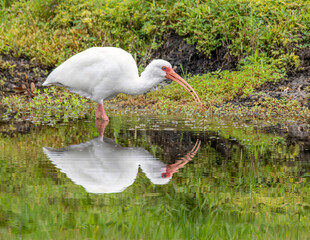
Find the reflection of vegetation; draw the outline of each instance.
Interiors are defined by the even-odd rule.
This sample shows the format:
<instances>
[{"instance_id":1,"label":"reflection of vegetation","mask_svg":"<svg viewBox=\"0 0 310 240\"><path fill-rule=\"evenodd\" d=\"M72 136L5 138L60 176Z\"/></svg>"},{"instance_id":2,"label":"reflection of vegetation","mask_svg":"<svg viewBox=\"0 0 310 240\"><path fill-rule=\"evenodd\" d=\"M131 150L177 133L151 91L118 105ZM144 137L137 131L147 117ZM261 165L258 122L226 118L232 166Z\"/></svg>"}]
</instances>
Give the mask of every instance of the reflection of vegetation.
<instances>
[{"instance_id":1,"label":"reflection of vegetation","mask_svg":"<svg viewBox=\"0 0 310 240\"><path fill-rule=\"evenodd\" d=\"M252 126L246 126L248 127L238 128L230 127L232 128L226 128L219 130L221 136L228 139L236 139L236 141L247 149L249 149L251 153L253 153L256 158L258 157L258 154L263 154L267 152L273 152L279 148L280 143L286 143L283 137L278 136L270 134L266 134L262 133L256 128Z\"/></svg>"},{"instance_id":2,"label":"reflection of vegetation","mask_svg":"<svg viewBox=\"0 0 310 240\"><path fill-rule=\"evenodd\" d=\"M173 177L170 184L161 186L152 186L143 173L139 173L135 184L119 194L94 195L86 193L83 188L74 184L52 165L47 160L42 151L42 146L61 147L86 141L98 135L97 130L94 125L90 128L87 122L69 126L59 126L55 128L42 127L39 131L13 137L2 136L0 140L0 198L1 204L0 213L1 235L7 239L15 237L34 239L84 239L88 238L131 239L242 239L260 238L265 239L302 239L308 236L310 208L308 179L299 176L298 172L301 167L305 172L310 167L297 162L298 150L293 146L287 146L283 138L263 133L251 126L239 128L223 125L209 124L207 128L219 134L214 136L232 143L230 158L226 159L212 144L212 138L206 139L201 147L197 158L189 165ZM118 129L117 137L120 144L131 146L141 146L152 149L156 154L160 153L159 144L154 148L148 144L147 135L134 133L131 129L149 129L156 124L156 128L161 128L161 121L150 121L133 118L128 119L120 118L112 119L105 132L107 137L114 137L114 128ZM195 123L179 122L176 127L179 131L191 129ZM164 125L169 126L172 122L166 121Z\"/></svg>"}]
</instances>

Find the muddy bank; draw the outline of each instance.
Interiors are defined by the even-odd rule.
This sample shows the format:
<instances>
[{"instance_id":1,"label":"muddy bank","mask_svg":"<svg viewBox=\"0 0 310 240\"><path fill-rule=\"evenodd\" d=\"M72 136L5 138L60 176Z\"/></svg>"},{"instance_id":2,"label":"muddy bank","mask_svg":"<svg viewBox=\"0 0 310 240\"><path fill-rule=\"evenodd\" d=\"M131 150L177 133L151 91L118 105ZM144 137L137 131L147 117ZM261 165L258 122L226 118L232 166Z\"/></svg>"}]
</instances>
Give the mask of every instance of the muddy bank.
<instances>
[{"instance_id":1,"label":"muddy bank","mask_svg":"<svg viewBox=\"0 0 310 240\"><path fill-rule=\"evenodd\" d=\"M41 87L50 69L46 69L24 57L19 58L15 58L11 56L5 56L1 55L0 58L0 98L7 95L15 94L19 94L27 96L31 96L31 84L36 88Z\"/></svg>"},{"instance_id":2,"label":"muddy bank","mask_svg":"<svg viewBox=\"0 0 310 240\"><path fill-rule=\"evenodd\" d=\"M286 78L276 83L267 83L257 88L255 94L246 98L241 99L237 99L233 102L236 104L240 104L251 107L255 101L258 101L258 99L270 98L274 98L278 99L285 98L292 100L296 100L304 106L310 108L310 53L310 48L303 48L305 49L300 49L297 53L300 59L300 66L298 70L289 69Z\"/></svg>"},{"instance_id":3,"label":"muddy bank","mask_svg":"<svg viewBox=\"0 0 310 240\"><path fill-rule=\"evenodd\" d=\"M156 50L152 51L149 58L152 59L164 59L170 62L174 66L176 66L179 73L185 74L189 73L193 75L202 74L209 72L217 71L218 69L225 70L235 70L237 65L237 59L232 57L229 52L228 48L222 46L213 51L210 58L199 52L194 46L187 44L182 37L172 33L165 35L165 40L163 45ZM141 62L145 65L147 63Z\"/></svg>"},{"instance_id":4,"label":"muddy bank","mask_svg":"<svg viewBox=\"0 0 310 240\"><path fill-rule=\"evenodd\" d=\"M291 100L295 100L301 103L301 105L310 108L310 100L309 96L310 90L310 75L306 74L300 74L295 76L288 76L288 78L277 83L267 83L256 89L255 93L253 95L243 98L238 98L233 101L229 102L235 105L240 105L250 107L254 106L254 103L260 100L260 99L264 101L264 99L269 98L274 98L279 100L285 98Z\"/></svg>"}]
</instances>

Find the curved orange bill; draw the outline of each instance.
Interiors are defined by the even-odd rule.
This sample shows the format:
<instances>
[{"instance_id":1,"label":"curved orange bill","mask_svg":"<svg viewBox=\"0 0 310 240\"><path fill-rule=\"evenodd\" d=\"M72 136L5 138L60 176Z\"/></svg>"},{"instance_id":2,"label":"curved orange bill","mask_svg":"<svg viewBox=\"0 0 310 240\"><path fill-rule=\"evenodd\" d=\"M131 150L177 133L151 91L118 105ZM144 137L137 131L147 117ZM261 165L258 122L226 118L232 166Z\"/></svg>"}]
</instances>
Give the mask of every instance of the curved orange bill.
<instances>
[{"instance_id":1,"label":"curved orange bill","mask_svg":"<svg viewBox=\"0 0 310 240\"><path fill-rule=\"evenodd\" d=\"M170 68L167 72L165 77L177 83L183 87L191 94L195 101L197 103L201 104L201 102L197 94L191 86L180 76L172 69Z\"/></svg>"}]
</instances>

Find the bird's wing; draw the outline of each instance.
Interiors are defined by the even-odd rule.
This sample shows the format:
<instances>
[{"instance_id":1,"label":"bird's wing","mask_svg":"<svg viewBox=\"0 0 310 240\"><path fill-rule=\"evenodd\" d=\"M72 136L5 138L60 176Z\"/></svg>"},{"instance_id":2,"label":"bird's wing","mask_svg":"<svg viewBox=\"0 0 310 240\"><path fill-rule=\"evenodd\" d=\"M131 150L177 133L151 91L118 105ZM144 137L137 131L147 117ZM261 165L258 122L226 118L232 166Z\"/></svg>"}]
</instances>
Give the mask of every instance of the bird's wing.
<instances>
[{"instance_id":1,"label":"bird's wing","mask_svg":"<svg viewBox=\"0 0 310 240\"><path fill-rule=\"evenodd\" d=\"M47 78L43 85L60 85L65 87L72 91L90 98L96 101L107 98L118 93L115 87L119 84L116 82L128 77L129 72L123 67L130 64L130 69L137 69L136 64L131 55L122 49L109 47L94 47L79 53L73 56L55 69ZM134 74L138 74L137 70Z\"/></svg>"}]
</instances>

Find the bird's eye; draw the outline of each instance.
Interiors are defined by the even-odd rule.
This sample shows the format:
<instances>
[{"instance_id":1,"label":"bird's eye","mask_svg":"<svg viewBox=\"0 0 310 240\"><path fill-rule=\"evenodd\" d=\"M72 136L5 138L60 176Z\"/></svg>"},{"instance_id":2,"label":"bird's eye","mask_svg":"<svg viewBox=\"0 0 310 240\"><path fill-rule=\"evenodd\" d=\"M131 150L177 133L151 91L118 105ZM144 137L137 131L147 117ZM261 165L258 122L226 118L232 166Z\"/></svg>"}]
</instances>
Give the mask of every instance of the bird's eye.
<instances>
[{"instance_id":1,"label":"bird's eye","mask_svg":"<svg viewBox=\"0 0 310 240\"><path fill-rule=\"evenodd\" d=\"M165 71L167 68L165 67L160 68Z\"/></svg>"}]
</instances>

